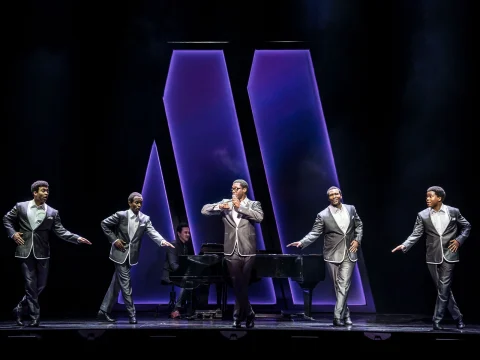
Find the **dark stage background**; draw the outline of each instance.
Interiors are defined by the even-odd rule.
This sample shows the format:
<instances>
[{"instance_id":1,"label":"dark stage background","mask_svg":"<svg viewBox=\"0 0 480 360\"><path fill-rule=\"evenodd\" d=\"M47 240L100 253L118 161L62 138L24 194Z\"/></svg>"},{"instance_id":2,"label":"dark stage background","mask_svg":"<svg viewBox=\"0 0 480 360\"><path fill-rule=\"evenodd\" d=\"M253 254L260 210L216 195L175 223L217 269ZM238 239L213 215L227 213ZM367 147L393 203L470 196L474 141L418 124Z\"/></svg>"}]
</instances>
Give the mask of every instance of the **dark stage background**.
<instances>
[{"instance_id":1,"label":"dark stage background","mask_svg":"<svg viewBox=\"0 0 480 360\"><path fill-rule=\"evenodd\" d=\"M113 267L108 258L109 245L99 226L101 220L119 209L126 209L128 193L141 190L153 142L157 145L173 221L187 220L162 98L172 49L220 49L224 51L256 200L261 200L266 214L262 227L266 248L280 247L248 97L245 91L255 49L310 49L338 176L347 203L355 204L365 226L363 252L377 312L432 314L436 292L426 269L424 242L419 242L408 255L391 254L391 250L411 233L417 212L425 207L424 195L428 186L439 185L446 189L446 203L459 208L473 226L471 236L461 249L461 261L456 269L453 290L466 321L480 320L476 308L478 240L477 209L470 197L476 193L473 173L477 164L473 129L479 111L473 107L477 60L474 56L473 9L467 1L294 1L288 2L220 2L138 1L129 5L96 5L78 1L24 1L15 3L9 13L4 13L2 84L4 95L2 120L3 190L0 212L4 215L16 202L31 199L30 184L39 178L51 183L50 205L60 210L64 227L93 241L92 247L72 245L53 238L50 281L41 298L43 317L65 314L95 315L112 276ZM23 293L23 281L14 254L14 242L4 236L0 263L3 280L0 311L5 319ZM326 188L311 186L312 202L318 210L295 209L313 222L316 213L327 205ZM232 178L219 179L219 198L224 197ZM218 44L191 44L183 41L226 41Z\"/></svg>"}]
</instances>

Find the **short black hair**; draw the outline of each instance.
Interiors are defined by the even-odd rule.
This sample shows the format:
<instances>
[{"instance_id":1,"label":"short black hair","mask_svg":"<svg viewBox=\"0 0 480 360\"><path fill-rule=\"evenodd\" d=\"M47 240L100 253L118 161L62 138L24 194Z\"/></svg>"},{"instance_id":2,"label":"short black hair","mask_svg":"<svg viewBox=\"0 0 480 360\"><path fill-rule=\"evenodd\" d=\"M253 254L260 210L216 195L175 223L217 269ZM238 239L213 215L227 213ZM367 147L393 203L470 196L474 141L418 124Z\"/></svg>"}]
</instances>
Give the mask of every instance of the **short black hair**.
<instances>
[{"instance_id":1,"label":"short black hair","mask_svg":"<svg viewBox=\"0 0 480 360\"><path fill-rule=\"evenodd\" d=\"M336 186L331 186L327 191L327 196L329 196L329 192L334 189L337 189L339 192L341 196L342 194L342 192L340 188Z\"/></svg>"},{"instance_id":2,"label":"short black hair","mask_svg":"<svg viewBox=\"0 0 480 360\"><path fill-rule=\"evenodd\" d=\"M245 180L241 179L236 179L238 180L233 181L233 183L239 183L242 188L247 188L248 190L248 186L249 187L247 182Z\"/></svg>"},{"instance_id":3,"label":"short black hair","mask_svg":"<svg viewBox=\"0 0 480 360\"><path fill-rule=\"evenodd\" d=\"M443 188L439 186L432 186L428 188L427 191L428 192L432 191L433 192L439 197L440 197L442 202L444 202L446 195L446 194Z\"/></svg>"},{"instance_id":4,"label":"short black hair","mask_svg":"<svg viewBox=\"0 0 480 360\"><path fill-rule=\"evenodd\" d=\"M182 222L178 224L176 228L176 232L179 233L184 229L182 228L189 227L188 223L184 222Z\"/></svg>"},{"instance_id":5,"label":"short black hair","mask_svg":"<svg viewBox=\"0 0 480 360\"><path fill-rule=\"evenodd\" d=\"M133 192L129 195L128 200L129 203L133 202L133 201L135 197L139 197L143 198L143 196L139 193L137 192Z\"/></svg>"},{"instance_id":6,"label":"short black hair","mask_svg":"<svg viewBox=\"0 0 480 360\"><path fill-rule=\"evenodd\" d=\"M49 188L49 183L43 180L36 180L31 186L31 193L38 192L38 191L40 187L45 187Z\"/></svg>"}]
</instances>

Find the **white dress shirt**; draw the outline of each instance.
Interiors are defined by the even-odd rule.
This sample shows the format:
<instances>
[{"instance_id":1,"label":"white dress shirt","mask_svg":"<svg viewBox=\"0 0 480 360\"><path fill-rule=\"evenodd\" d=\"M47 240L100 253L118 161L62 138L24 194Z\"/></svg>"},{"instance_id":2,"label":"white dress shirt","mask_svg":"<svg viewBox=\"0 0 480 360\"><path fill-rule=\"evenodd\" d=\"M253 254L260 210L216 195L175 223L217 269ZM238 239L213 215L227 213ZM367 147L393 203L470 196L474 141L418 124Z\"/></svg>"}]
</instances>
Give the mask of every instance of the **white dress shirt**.
<instances>
[{"instance_id":1,"label":"white dress shirt","mask_svg":"<svg viewBox=\"0 0 480 360\"><path fill-rule=\"evenodd\" d=\"M430 211L430 216L433 224L436 230L440 236L443 234L450 221L450 216L448 210L448 209L443 203L441 207L438 211L436 211L431 208Z\"/></svg>"},{"instance_id":2,"label":"white dress shirt","mask_svg":"<svg viewBox=\"0 0 480 360\"><path fill-rule=\"evenodd\" d=\"M329 205L329 209L337 224L343 233L346 234L346 232L349 226L350 222L350 216L346 207L342 204L339 208Z\"/></svg>"}]
</instances>

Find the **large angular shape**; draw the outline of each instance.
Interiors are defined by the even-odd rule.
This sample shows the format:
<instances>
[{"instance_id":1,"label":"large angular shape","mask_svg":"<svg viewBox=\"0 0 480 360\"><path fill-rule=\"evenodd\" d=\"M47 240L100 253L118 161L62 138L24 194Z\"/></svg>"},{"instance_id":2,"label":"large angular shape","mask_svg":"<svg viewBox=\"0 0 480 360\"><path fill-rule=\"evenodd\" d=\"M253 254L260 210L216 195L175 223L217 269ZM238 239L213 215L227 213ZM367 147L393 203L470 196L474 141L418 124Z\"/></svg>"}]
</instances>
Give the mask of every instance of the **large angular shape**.
<instances>
[{"instance_id":1,"label":"large angular shape","mask_svg":"<svg viewBox=\"0 0 480 360\"><path fill-rule=\"evenodd\" d=\"M231 185L234 180L240 178L245 179L250 185L247 195L251 200L255 198L245 154L244 147L240 131L223 51L219 50L174 50L172 56L163 98L182 191L193 242L195 253L198 254L202 243L223 243L223 224L219 216L206 217L201 214L203 204L216 202L226 198L231 198ZM266 278L251 285L250 292L251 302L255 304L276 304L272 279ZM257 226L257 247L264 250L264 245L261 227ZM229 295L229 303L233 300Z\"/></svg>"},{"instance_id":2,"label":"large angular shape","mask_svg":"<svg viewBox=\"0 0 480 360\"><path fill-rule=\"evenodd\" d=\"M166 247L160 247L146 235L144 235L138 264L131 268L131 275L134 303L139 304L169 304L169 299L170 287L161 285L161 281L163 266L166 256ZM156 144L154 141L151 151L147 167L142 193L144 201L141 211L150 216L152 223L155 228L166 240L171 241L175 239L175 235L172 220L160 162ZM123 304L123 298L120 292L118 302Z\"/></svg>"},{"instance_id":3,"label":"large angular shape","mask_svg":"<svg viewBox=\"0 0 480 360\"><path fill-rule=\"evenodd\" d=\"M331 186L339 183L324 117L311 58L309 50L257 50L255 53L248 85L248 92L270 193L282 249L284 253L299 253L298 249L285 246L291 242L298 241L311 230L316 214L328 205L326 191ZM373 310L373 300L369 290L367 298L364 291L365 282L360 275L359 266L356 266L349 298L349 305L367 306ZM331 280L327 273L326 281L320 283L314 290L313 305L335 305L335 297ZM290 285L294 304L303 304L303 295L297 283L290 281ZM323 244L321 239L302 251L304 253L321 253Z\"/></svg>"}]
</instances>

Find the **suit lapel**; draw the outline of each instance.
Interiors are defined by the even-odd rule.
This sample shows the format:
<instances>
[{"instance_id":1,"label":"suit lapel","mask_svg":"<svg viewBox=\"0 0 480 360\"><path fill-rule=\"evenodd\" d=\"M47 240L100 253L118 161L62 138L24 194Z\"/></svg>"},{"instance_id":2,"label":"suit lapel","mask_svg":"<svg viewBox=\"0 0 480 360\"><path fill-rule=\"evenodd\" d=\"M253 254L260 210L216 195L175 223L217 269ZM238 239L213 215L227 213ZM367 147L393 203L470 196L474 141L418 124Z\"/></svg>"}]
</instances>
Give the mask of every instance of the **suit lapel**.
<instances>
[{"instance_id":1,"label":"suit lapel","mask_svg":"<svg viewBox=\"0 0 480 360\"><path fill-rule=\"evenodd\" d=\"M239 227L240 227L246 223L248 223L248 220L245 219L242 215L243 214L239 214L240 216L240 220L238 226ZM249 208L251 201L247 199L245 202L245 207Z\"/></svg>"},{"instance_id":2,"label":"suit lapel","mask_svg":"<svg viewBox=\"0 0 480 360\"><path fill-rule=\"evenodd\" d=\"M452 226L456 223L457 217L458 216L454 209L446 205L445 205L448 211L449 217L449 221L447 226L444 231L444 233L447 232L450 228Z\"/></svg>"},{"instance_id":3,"label":"suit lapel","mask_svg":"<svg viewBox=\"0 0 480 360\"><path fill-rule=\"evenodd\" d=\"M46 214L45 212L45 216L41 223L39 224L37 228L41 226L48 217L52 217L53 216L53 212L50 206L49 206L45 204L45 205L47 209Z\"/></svg>"},{"instance_id":4,"label":"suit lapel","mask_svg":"<svg viewBox=\"0 0 480 360\"><path fill-rule=\"evenodd\" d=\"M346 205L345 204L341 205L346 207L345 208L347 211L349 219L349 224L346 233L349 233L355 225L353 217L353 213L352 209L350 205Z\"/></svg>"},{"instance_id":5,"label":"suit lapel","mask_svg":"<svg viewBox=\"0 0 480 360\"><path fill-rule=\"evenodd\" d=\"M238 214L240 215L240 220L238 224L238 227L240 227L250 222L248 220L244 218L242 214ZM250 208L252 201L247 198L245 201L244 207ZM236 226L235 220L234 220L232 215L232 220Z\"/></svg>"},{"instance_id":6,"label":"suit lapel","mask_svg":"<svg viewBox=\"0 0 480 360\"><path fill-rule=\"evenodd\" d=\"M28 206L30 202L31 201L28 201L21 203L19 211L21 215L22 216L24 217L26 221L25 222L28 226L31 231L33 231L32 226L31 228L30 220L28 216Z\"/></svg>"},{"instance_id":7,"label":"suit lapel","mask_svg":"<svg viewBox=\"0 0 480 360\"><path fill-rule=\"evenodd\" d=\"M133 237L129 240L132 241L136 238L140 229L140 225L144 223L145 219L143 213L139 212L138 219L138 225ZM128 216L128 211L126 212L127 216L128 224L130 225L129 219Z\"/></svg>"}]
</instances>

